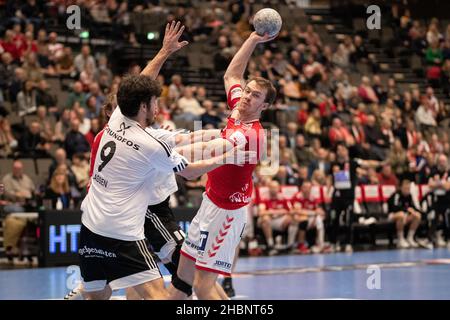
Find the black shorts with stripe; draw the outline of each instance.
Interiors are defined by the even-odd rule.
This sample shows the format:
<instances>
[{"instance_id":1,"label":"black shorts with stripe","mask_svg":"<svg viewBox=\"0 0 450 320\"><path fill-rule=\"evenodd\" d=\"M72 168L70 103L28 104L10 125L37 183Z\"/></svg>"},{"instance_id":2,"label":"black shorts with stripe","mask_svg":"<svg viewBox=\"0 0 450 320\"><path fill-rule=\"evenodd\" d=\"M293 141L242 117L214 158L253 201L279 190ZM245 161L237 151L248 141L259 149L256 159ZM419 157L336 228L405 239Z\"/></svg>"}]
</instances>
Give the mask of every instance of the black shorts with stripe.
<instances>
[{"instance_id":1,"label":"black shorts with stripe","mask_svg":"<svg viewBox=\"0 0 450 320\"><path fill-rule=\"evenodd\" d=\"M163 263L167 263L168 262L166 258L171 254L177 245L181 246L185 237L183 232L178 224L170 207L169 206L169 196L166 200L156 205L148 206L144 228L145 235L149 242L153 250Z\"/></svg>"},{"instance_id":2,"label":"black shorts with stripe","mask_svg":"<svg viewBox=\"0 0 450 320\"><path fill-rule=\"evenodd\" d=\"M79 254L81 275L87 291L94 291L101 290L104 285L109 284L113 290L128 287L152 280L161 277L155 258L148 248L148 242L146 239L137 241L127 241L105 237L97 234L91 231L86 227L82 225L80 232Z\"/></svg>"}]
</instances>

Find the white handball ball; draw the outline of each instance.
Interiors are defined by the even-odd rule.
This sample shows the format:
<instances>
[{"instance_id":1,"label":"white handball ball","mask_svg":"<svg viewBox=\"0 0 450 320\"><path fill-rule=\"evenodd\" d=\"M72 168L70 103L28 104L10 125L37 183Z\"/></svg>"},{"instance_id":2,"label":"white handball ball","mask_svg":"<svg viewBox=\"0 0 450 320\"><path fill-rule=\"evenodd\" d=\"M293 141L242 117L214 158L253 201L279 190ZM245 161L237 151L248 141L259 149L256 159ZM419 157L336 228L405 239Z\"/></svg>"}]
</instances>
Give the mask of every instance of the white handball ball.
<instances>
[{"instance_id":1,"label":"white handball ball","mask_svg":"<svg viewBox=\"0 0 450 320\"><path fill-rule=\"evenodd\" d=\"M263 36L266 32L271 37L276 35L280 31L282 24L282 19L280 15L276 10L269 8L265 8L258 11L254 16L253 23L255 30L258 35Z\"/></svg>"}]
</instances>

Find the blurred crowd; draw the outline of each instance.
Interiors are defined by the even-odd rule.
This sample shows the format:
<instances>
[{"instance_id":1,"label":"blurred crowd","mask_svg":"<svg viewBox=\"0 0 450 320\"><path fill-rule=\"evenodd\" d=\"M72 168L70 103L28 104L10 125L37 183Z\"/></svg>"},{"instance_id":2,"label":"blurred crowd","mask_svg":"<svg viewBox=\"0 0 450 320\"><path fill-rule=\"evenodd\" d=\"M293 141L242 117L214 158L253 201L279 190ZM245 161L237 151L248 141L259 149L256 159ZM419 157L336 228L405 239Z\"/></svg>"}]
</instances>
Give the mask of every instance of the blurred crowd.
<instances>
[{"instance_id":1,"label":"blurred crowd","mask_svg":"<svg viewBox=\"0 0 450 320\"><path fill-rule=\"evenodd\" d=\"M255 175L255 187L270 187L274 196L280 186L294 185L306 189L316 186L334 187L337 181L333 169L336 163L358 159L358 166L351 187L362 184L395 185L400 190L401 182L408 181L418 185L429 185L432 192L439 191L439 199L448 195L445 183L449 166L449 107L435 95L436 88L442 88L448 96L450 71L450 25L442 25L436 18L429 21L412 19L407 9L393 6L390 19L394 31L392 45L422 59L428 85L423 91L419 86L401 87L393 77L380 74L380 64L367 50L368 43L361 35L345 36L337 43L325 43L312 24L282 29L276 41L258 48L248 67L248 76L261 76L270 79L278 90L277 102L262 116L266 128L279 128L279 170L272 176L260 174L270 163L263 160ZM58 42L58 33L47 31L47 17L59 17L71 3L80 5L83 19L102 25L116 25L119 40L130 46L141 46L140 35L136 34L131 18L134 13L163 14L167 21L180 20L186 25L185 39L208 44L213 50L214 74L221 75L244 40L252 31L253 1L211 1L206 8L197 8L201 1L183 1L181 6L167 5L172 1L44 1L28 0L24 1L3 1L0 46L0 158L52 158L46 181L33 181L24 174L22 161L15 161L9 173L2 177L7 190L3 196L4 212L28 210L32 199L52 199L53 207L74 208L84 196L89 179L89 152L94 137L105 124L102 108L108 94L117 91L122 75L113 73L107 54L96 53L85 43L79 52L74 52L71 46ZM162 73L158 78L163 88L155 127L166 125L175 128L188 122L201 120L204 128L222 128L228 115L225 92L221 102L212 102L204 86L187 82L178 73L166 78ZM268 247L273 249L273 240L268 229L294 230L288 241L294 249L306 252L304 236L295 229L305 230L304 219L300 221L292 218L273 224L265 213L271 205L263 205L257 225L261 227ZM173 200L174 205L197 207L206 181L205 177L191 183L179 178L179 190ZM69 79L68 98L60 102L58 92L48 84L51 79ZM340 213L330 218L327 207L310 209L317 210L321 222L339 219ZM139 74L142 66L132 64L127 72ZM361 66L368 72L359 77ZM295 6L295 1L285 1L286 5ZM335 211L349 211L347 207ZM162 24L160 40L164 30Z\"/></svg>"}]
</instances>

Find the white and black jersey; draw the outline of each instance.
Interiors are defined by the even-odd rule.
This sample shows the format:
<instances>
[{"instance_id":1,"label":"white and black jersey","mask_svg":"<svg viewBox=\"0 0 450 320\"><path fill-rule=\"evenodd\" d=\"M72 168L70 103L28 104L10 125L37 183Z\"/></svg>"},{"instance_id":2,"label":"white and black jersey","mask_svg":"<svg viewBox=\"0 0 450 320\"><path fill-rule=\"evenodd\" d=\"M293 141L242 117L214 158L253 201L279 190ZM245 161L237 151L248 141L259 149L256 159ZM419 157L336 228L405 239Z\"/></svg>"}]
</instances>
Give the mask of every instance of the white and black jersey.
<instances>
[{"instance_id":1,"label":"white and black jersey","mask_svg":"<svg viewBox=\"0 0 450 320\"><path fill-rule=\"evenodd\" d=\"M188 165L188 160L173 150L171 146L154 136L134 121L122 115L118 106L114 112L102 137L96 157L90 190L83 202L81 208L83 212L82 223L94 233L107 237L128 241L135 241L144 239L144 221L149 201L150 190L155 190L161 182L155 181L154 177L159 174L172 174L181 171Z\"/></svg>"},{"instance_id":2,"label":"white and black jersey","mask_svg":"<svg viewBox=\"0 0 450 320\"><path fill-rule=\"evenodd\" d=\"M169 197L178 190L175 175L173 171L164 173L155 171L155 174L153 178L155 187L149 190L148 197L149 205L154 205L159 204ZM171 148L175 148L175 141L174 134L168 130L160 129L154 129L149 127L145 129L153 136L163 142L167 144Z\"/></svg>"}]
</instances>

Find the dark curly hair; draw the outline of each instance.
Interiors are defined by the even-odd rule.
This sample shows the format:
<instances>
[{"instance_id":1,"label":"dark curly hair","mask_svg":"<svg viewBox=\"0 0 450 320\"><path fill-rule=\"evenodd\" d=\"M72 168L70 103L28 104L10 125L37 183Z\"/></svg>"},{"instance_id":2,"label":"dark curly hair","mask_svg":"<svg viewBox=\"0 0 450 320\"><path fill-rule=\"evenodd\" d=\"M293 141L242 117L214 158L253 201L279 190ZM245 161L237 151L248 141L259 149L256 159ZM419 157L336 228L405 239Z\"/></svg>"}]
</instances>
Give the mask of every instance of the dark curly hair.
<instances>
[{"instance_id":1,"label":"dark curly hair","mask_svg":"<svg viewBox=\"0 0 450 320\"><path fill-rule=\"evenodd\" d=\"M117 95L117 102L123 115L130 117L135 117L138 113L141 103L149 104L152 97L158 98L160 95L162 90L159 82L146 76L138 75L128 75L123 78L120 84Z\"/></svg>"}]
</instances>

